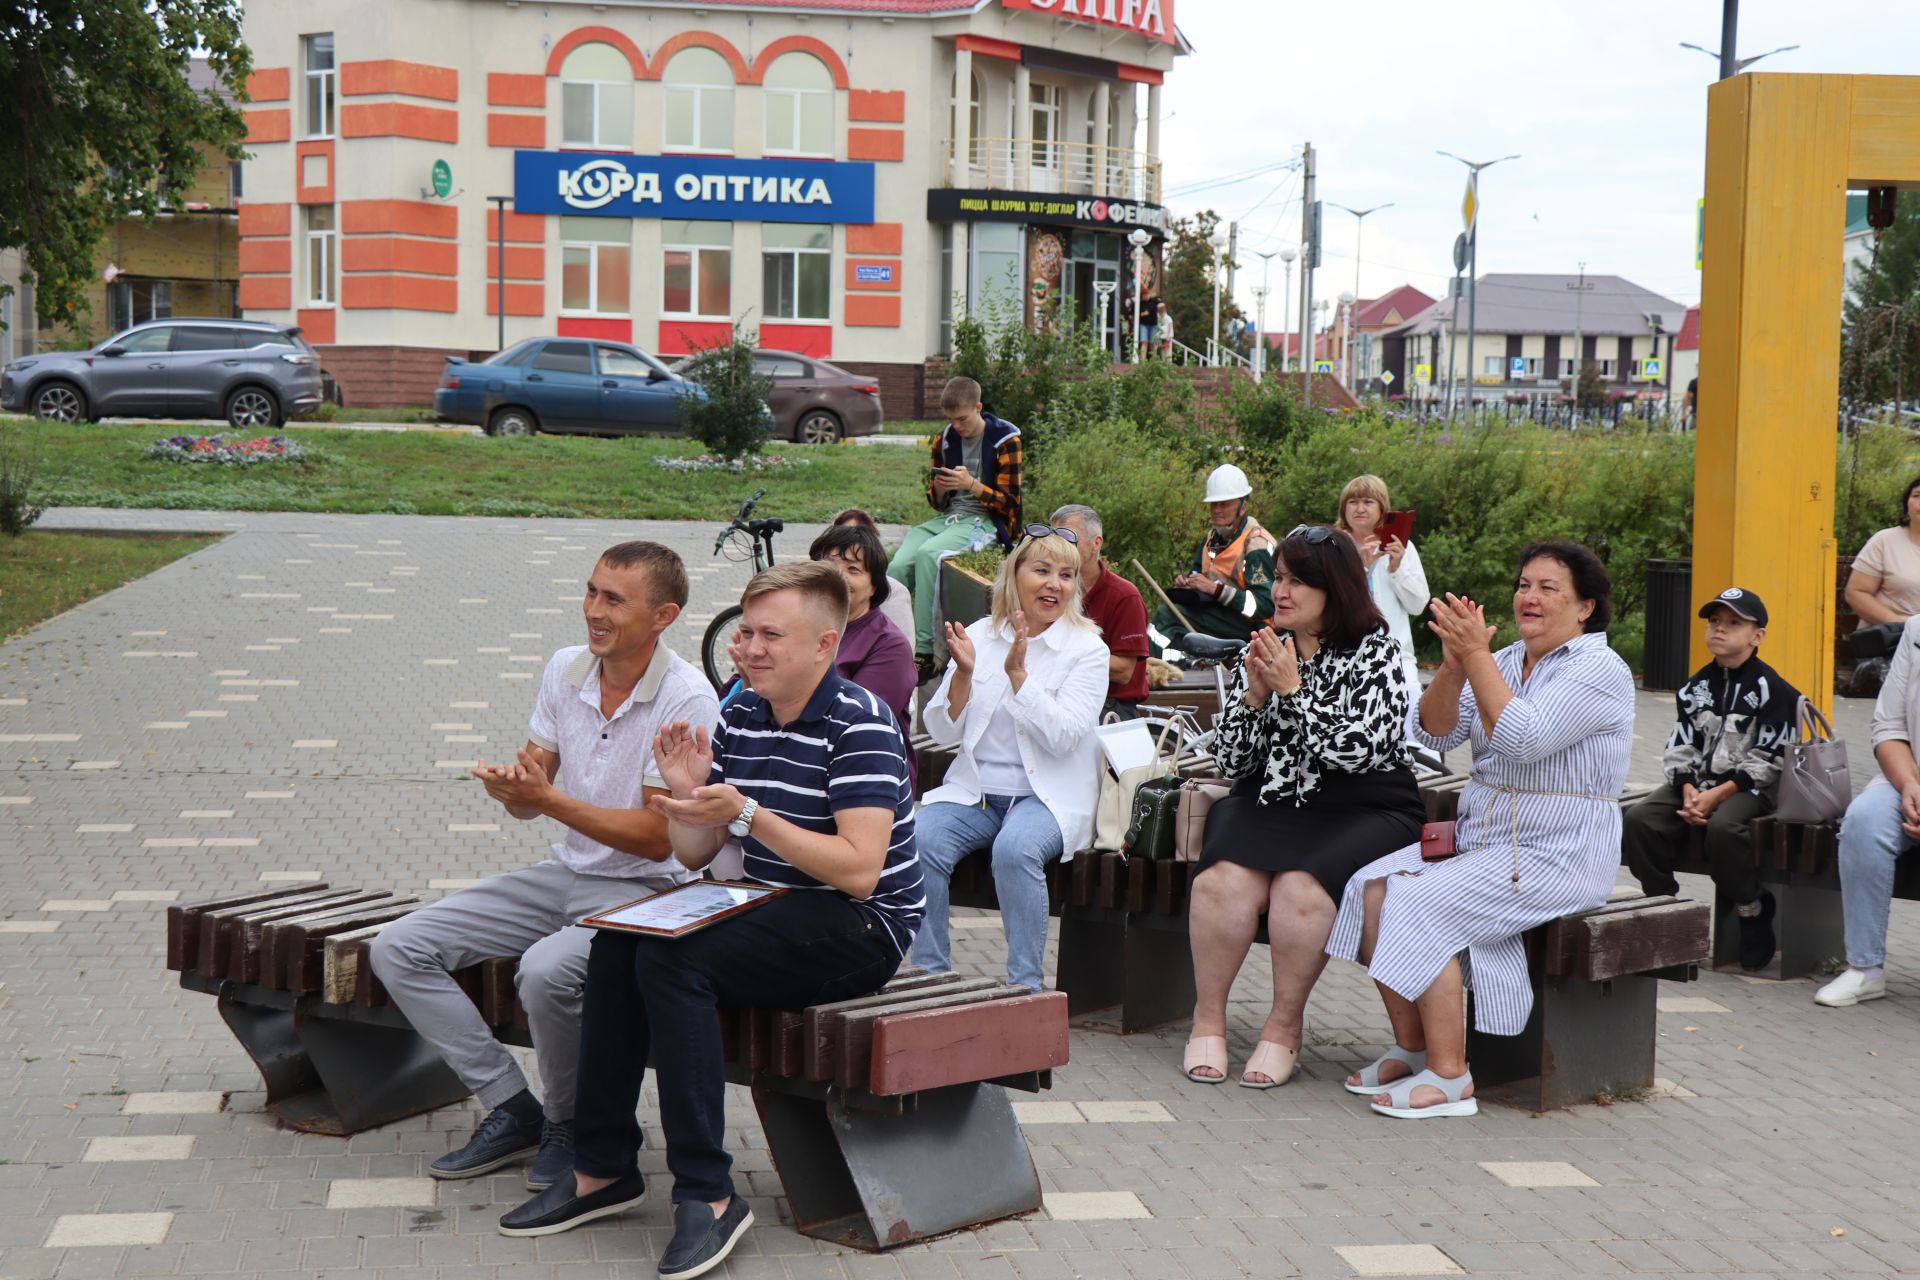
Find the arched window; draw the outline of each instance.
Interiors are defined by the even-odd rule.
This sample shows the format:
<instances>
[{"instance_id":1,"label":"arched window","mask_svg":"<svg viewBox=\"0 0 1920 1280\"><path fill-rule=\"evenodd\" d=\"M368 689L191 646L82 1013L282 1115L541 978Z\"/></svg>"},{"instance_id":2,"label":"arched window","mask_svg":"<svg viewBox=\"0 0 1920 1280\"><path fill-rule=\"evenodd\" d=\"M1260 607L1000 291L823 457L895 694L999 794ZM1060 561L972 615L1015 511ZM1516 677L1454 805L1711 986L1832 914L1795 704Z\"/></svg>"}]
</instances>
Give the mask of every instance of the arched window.
<instances>
[{"instance_id":1,"label":"arched window","mask_svg":"<svg viewBox=\"0 0 1920 1280\"><path fill-rule=\"evenodd\" d=\"M616 47L603 43L586 43L569 52L561 67L562 123L562 146L631 149L633 133L633 72L627 59Z\"/></svg>"},{"instance_id":2,"label":"arched window","mask_svg":"<svg viewBox=\"0 0 1920 1280\"><path fill-rule=\"evenodd\" d=\"M834 114L834 87L831 71L815 56L795 51L775 59L764 78L765 118L765 151L770 154L831 155Z\"/></svg>"},{"instance_id":3,"label":"arched window","mask_svg":"<svg viewBox=\"0 0 1920 1280\"><path fill-rule=\"evenodd\" d=\"M665 122L664 140L666 149L731 154L734 149L734 78L729 64L721 54L705 47L689 47L674 55L664 72Z\"/></svg>"}]
</instances>

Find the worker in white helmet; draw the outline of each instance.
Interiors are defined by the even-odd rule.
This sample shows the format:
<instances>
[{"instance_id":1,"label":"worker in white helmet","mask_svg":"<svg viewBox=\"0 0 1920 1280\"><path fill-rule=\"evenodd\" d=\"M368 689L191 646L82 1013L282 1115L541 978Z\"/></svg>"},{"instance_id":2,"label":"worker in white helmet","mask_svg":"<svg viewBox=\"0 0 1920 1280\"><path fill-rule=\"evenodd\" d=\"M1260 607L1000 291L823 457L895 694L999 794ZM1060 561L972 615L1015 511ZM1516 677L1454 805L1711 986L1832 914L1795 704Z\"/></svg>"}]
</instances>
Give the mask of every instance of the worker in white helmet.
<instances>
[{"instance_id":1,"label":"worker in white helmet","mask_svg":"<svg viewBox=\"0 0 1920 1280\"><path fill-rule=\"evenodd\" d=\"M1205 500L1209 508L1211 529L1197 550L1190 569L1173 580L1166 593L1196 631L1221 638L1244 641L1269 622L1273 611L1272 590L1276 541L1247 511L1252 489L1247 476L1238 466L1227 464L1215 468L1207 478ZM1151 618L1148 633L1152 654L1172 662L1182 659L1181 642L1188 629L1164 603Z\"/></svg>"}]
</instances>

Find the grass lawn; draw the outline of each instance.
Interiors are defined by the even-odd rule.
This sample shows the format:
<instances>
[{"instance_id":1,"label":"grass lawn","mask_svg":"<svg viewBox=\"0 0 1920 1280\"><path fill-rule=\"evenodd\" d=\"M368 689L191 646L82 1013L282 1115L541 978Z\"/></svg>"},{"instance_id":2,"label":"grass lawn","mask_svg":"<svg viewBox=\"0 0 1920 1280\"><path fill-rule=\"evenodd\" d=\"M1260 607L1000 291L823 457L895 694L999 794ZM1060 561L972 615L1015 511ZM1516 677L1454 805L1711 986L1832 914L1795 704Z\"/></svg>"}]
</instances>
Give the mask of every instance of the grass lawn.
<instances>
[{"instance_id":1,"label":"grass lawn","mask_svg":"<svg viewBox=\"0 0 1920 1280\"><path fill-rule=\"evenodd\" d=\"M0 538L0 639L18 634L47 619L218 541L218 537L201 535L127 535L30 530L19 538Z\"/></svg>"},{"instance_id":2,"label":"grass lawn","mask_svg":"<svg viewBox=\"0 0 1920 1280\"><path fill-rule=\"evenodd\" d=\"M517 439L292 427L283 432L309 451L308 461L247 469L150 461L141 455L146 444L171 432L161 428L29 422L21 424L43 440L42 474L53 505L222 510L726 520L757 487L768 491L757 513L795 521L822 521L848 506L862 506L882 522L911 523L924 516L924 454L909 448L775 445L769 456L805 460L807 465L761 473L672 472L653 465L656 458L687 458L701 453L699 444L685 439L603 439L545 436Z\"/></svg>"}]
</instances>

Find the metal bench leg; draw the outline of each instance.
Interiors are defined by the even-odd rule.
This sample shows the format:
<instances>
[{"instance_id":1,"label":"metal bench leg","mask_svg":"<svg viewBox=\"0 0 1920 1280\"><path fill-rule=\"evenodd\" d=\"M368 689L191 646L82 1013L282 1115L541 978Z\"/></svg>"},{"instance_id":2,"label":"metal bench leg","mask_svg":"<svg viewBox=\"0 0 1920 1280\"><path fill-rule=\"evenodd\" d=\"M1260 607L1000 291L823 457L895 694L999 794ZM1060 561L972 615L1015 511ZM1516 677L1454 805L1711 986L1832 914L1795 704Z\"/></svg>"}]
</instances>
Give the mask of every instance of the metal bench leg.
<instances>
[{"instance_id":1,"label":"metal bench leg","mask_svg":"<svg viewBox=\"0 0 1920 1280\"><path fill-rule=\"evenodd\" d=\"M902 1115L848 1109L837 1095L821 1100L758 1086L752 1091L772 1156L799 1230L810 1237L865 1250L880 1250L1039 1209L1042 1195L1032 1160L1003 1087L972 1083L924 1092L908 1098Z\"/></svg>"},{"instance_id":2,"label":"metal bench leg","mask_svg":"<svg viewBox=\"0 0 1920 1280\"><path fill-rule=\"evenodd\" d=\"M268 1108L288 1125L303 1132L344 1136L459 1101L469 1093L430 1045L411 1030L304 1016L298 1013L243 1004L222 998L217 1004L222 1017L260 1071L266 1085Z\"/></svg>"},{"instance_id":3,"label":"metal bench leg","mask_svg":"<svg viewBox=\"0 0 1920 1280\"><path fill-rule=\"evenodd\" d=\"M1603 983L1533 975L1534 1006L1528 1024L1518 1037L1491 1036L1473 1030L1469 1005L1468 1055L1478 1098L1542 1111L1591 1102L1600 1093L1621 1094L1651 1086L1654 1078L1658 979L1646 976L1622 977Z\"/></svg>"},{"instance_id":4,"label":"metal bench leg","mask_svg":"<svg viewBox=\"0 0 1920 1280\"><path fill-rule=\"evenodd\" d=\"M1078 1026L1134 1034L1190 1017L1195 999L1189 938L1183 928L1159 928L1118 910L1063 907L1055 986L1068 994L1070 1019Z\"/></svg>"},{"instance_id":5,"label":"metal bench leg","mask_svg":"<svg viewBox=\"0 0 1920 1280\"><path fill-rule=\"evenodd\" d=\"M1090 1022L1107 1029L1113 1025L1113 1012L1122 1005L1129 987L1124 965L1116 961L1125 952L1128 926L1124 913L1107 910L1090 910L1063 905L1059 918L1059 937L1055 986L1068 995L1070 1020L1077 1026Z\"/></svg>"},{"instance_id":6,"label":"metal bench leg","mask_svg":"<svg viewBox=\"0 0 1920 1280\"><path fill-rule=\"evenodd\" d=\"M1773 961L1752 976L1790 981L1819 971L1831 960L1845 956L1844 929L1841 896L1837 888L1813 884L1770 883L1764 886L1776 899L1774 926L1779 948ZM1717 970L1740 972L1738 956L1738 921L1732 901L1725 894L1716 892L1712 966Z\"/></svg>"}]
</instances>

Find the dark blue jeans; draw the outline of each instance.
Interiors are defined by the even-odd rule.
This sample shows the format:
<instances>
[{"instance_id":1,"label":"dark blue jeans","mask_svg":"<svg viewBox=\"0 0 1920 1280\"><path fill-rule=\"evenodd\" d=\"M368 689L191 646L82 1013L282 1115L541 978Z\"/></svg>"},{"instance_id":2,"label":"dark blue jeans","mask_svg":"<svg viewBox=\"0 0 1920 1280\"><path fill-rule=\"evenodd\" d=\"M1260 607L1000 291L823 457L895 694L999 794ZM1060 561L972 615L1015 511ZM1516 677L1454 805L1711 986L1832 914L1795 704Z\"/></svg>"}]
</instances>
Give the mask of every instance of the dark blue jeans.
<instances>
[{"instance_id":1,"label":"dark blue jeans","mask_svg":"<svg viewBox=\"0 0 1920 1280\"><path fill-rule=\"evenodd\" d=\"M592 1177L618 1177L635 1171L643 1134L636 1113L646 1064L654 1067L674 1200L718 1201L732 1195L731 1160L724 1148L725 1078L718 1006L794 1011L875 992L889 980L900 964L889 934L866 910L836 890L793 891L727 921L674 941L598 931L591 946L581 1028L581 1060L576 1105L576 1169Z\"/></svg>"}]
</instances>

